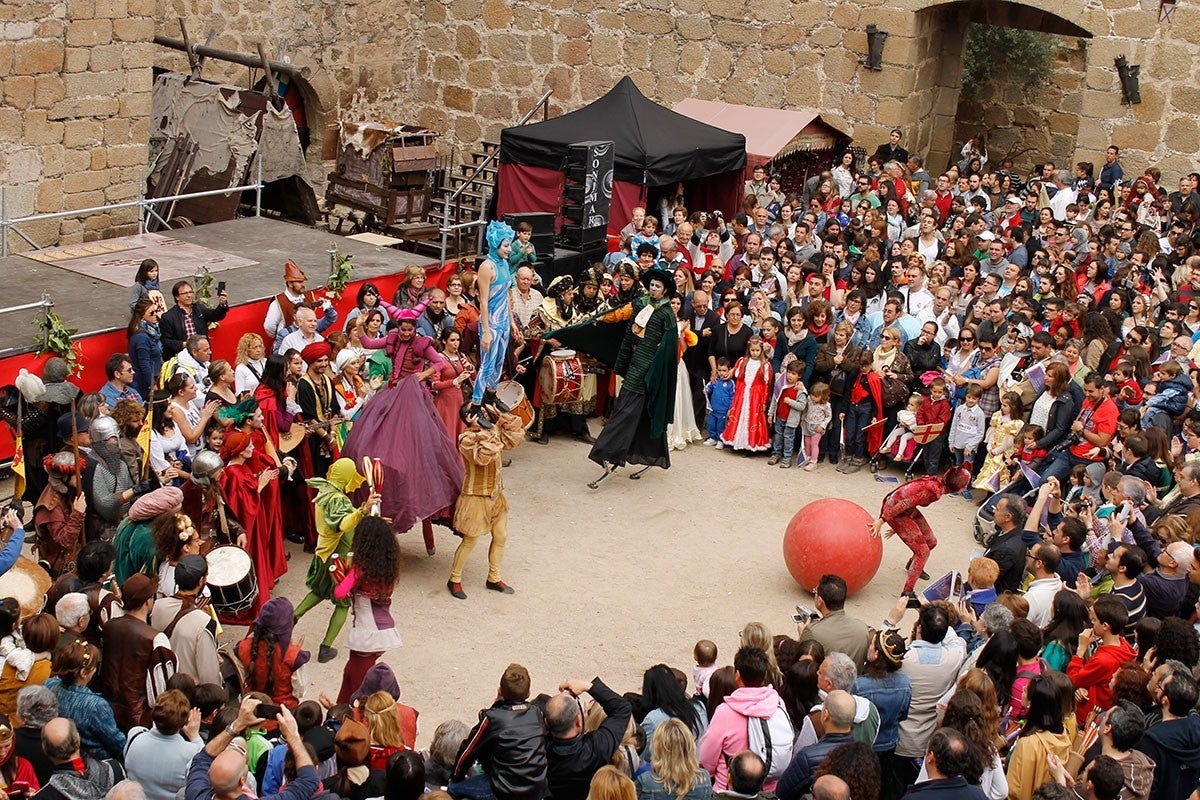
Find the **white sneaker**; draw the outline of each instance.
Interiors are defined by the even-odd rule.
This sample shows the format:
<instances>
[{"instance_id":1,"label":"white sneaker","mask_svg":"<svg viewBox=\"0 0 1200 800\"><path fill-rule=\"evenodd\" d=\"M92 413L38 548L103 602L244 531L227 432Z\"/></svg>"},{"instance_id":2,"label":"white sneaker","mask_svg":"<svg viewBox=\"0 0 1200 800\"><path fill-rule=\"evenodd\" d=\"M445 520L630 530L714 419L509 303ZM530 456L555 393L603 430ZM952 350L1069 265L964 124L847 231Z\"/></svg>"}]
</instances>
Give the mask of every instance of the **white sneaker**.
<instances>
[{"instance_id":1,"label":"white sneaker","mask_svg":"<svg viewBox=\"0 0 1200 800\"><path fill-rule=\"evenodd\" d=\"M715 449L720 450L721 450L725 449L725 445L722 441L717 441L715 445Z\"/></svg>"},{"instance_id":2,"label":"white sneaker","mask_svg":"<svg viewBox=\"0 0 1200 800\"><path fill-rule=\"evenodd\" d=\"M713 438L706 438L703 443L706 446L713 446L717 444L717 440Z\"/></svg>"}]
</instances>

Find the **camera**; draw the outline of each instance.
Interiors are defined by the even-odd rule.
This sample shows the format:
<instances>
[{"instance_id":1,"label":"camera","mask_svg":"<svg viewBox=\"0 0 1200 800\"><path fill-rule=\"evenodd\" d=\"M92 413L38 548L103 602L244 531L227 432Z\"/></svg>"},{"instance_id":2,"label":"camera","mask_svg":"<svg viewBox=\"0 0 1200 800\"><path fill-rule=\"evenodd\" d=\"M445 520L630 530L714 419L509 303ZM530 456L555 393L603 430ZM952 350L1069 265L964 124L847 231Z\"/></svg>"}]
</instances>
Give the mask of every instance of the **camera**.
<instances>
[{"instance_id":1,"label":"camera","mask_svg":"<svg viewBox=\"0 0 1200 800\"><path fill-rule=\"evenodd\" d=\"M804 622L812 622L820 619L820 615L812 608L800 604L796 604L796 612L792 616L793 621L798 624Z\"/></svg>"},{"instance_id":2,"label":"camera","mask_svg":"<svg viewBox=\"0 0 1200 800\"><path fill-rule=\"evenodd\" d=\"M722 211L718 209L711 212L710 211L710 216L717 217L723 217L723 215Z\"/></svg>"}]
</instances>

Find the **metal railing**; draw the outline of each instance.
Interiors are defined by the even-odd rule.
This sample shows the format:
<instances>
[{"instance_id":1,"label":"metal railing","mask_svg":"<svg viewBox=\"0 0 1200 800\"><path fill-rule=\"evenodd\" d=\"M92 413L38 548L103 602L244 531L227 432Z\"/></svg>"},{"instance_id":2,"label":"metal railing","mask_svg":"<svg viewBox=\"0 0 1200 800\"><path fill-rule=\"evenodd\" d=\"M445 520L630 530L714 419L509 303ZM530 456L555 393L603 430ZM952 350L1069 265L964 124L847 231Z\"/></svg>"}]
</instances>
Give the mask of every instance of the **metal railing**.
<instances>
[{"instance_id":1,"label":"metal railing","mask_svg":"<svg viewBox=\"0 0 1200 800\"><path fill-rule=\"evenodd\" d=\"M483 198L479 219L463 222L459 219L461 212L460 196L467 187L474 185L480 174L498 158L499 147L485 157L474 169L454 192L442 200L442 220L439 231L441 235L440 256L440 263L445 265L449 235L457 231L486 224L487 197ZM547 89L535 105L513 127L527 124L540 108L544 121L548 120L549 109L548 104L553 89ZM450 225L450 208L453 203L455 210L455 225Z\"/></svg>"},{"instance_id":2,"label":"metal railing","mask_svg":"<svg viewBox=\"0 0 1200 800\"><path fill-rule=\"evenodd\" d=\"M117 209L138 207L138 234L146 233L147 217L153 217L167 230L170 226L154 207L158 204L214 196L225 195L250 190L255 190L255 217L261 216L262 191L264 187L262 179L262 158L256 156L256 172L255 183L226 188L151 198L145 197L144 182L139 182L137 199L102 206L10 218L8 214L8 186L0 186L0 258L9 256L8 237L10 230L36 250L44 249L17 226L34 222L103 213Z\"/></svg>"}]
</instances>

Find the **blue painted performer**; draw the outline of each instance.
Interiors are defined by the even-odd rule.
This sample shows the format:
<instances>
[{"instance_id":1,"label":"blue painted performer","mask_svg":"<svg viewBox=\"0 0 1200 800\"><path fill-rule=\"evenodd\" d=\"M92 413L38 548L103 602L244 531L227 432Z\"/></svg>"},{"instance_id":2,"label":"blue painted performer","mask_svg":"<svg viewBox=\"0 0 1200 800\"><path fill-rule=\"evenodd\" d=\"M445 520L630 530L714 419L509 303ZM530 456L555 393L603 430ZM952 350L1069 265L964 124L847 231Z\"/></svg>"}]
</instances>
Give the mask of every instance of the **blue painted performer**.
<instances>
[{"instance_id":1,"label":"blue painted performer","mask_svg":"<svg viewBox=\"0 0 1200 800\"><path fill-rule=\"evenodd\" d=\"M496 398L496 392L504 365L511 332L510 291L514 282L508 259L515 236L513 228L505 223L493 220L488 226L486 236L489 249L488 256L478 267L476 277L477 297L486 298L486 311L479 316L480 362L472 396L472 413L480 418L480 427L490 428L491 424L481 412L481 406L485 403L493 405L502 412L510 410Z\"/></svg>"}]
</instances>

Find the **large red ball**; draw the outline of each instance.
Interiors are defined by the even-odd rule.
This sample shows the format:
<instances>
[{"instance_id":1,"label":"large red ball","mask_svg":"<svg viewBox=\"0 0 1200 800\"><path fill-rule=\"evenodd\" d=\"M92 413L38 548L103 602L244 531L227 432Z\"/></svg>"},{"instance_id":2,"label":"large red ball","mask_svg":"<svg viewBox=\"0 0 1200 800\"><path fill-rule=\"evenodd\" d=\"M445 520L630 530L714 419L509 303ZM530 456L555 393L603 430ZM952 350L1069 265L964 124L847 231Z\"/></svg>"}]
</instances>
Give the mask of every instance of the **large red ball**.
<instances>
[{"instance_id":1,"label":"large red ball","mask_svg":"<svg viewBox=\"0 0 1200 800\"><path fill-rule=\"evenodd\" d=\"M870 527L874 517L854 502L839 498L824 498L804 505L788 523L783 539L783 557L788 570L796 582L806 591L813 592L824 574L837 574L846 581L849 595L857 592L869 583L881 565L883 550L882 540L871 536Z\"/></svg>"}]
</instances>

